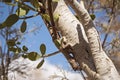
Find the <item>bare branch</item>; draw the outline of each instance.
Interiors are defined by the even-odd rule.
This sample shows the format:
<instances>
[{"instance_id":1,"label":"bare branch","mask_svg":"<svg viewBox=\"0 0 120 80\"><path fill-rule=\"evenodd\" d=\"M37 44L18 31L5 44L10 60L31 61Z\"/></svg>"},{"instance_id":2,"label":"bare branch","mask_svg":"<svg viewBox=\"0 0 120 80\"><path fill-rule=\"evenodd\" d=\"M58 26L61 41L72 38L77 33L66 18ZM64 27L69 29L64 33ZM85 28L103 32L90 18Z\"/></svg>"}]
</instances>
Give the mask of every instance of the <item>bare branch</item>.
<instances>
[{"instance_id":1,"label":"bare branch","mask_svg":"<svg viewBox=\"0 0 120 80\"><path fill-rule=\"evenodd\" d=\"M89 14L90 12L91 6L92 8L93 9L92 5L93 5L94 0L91 0L87 10L88 10ZM92 11L93 11L94 10L92 10Z\"/></svg>"},{"instance_id":2,"label":"bare branch","mask_svg":"<svg viewBox=\"0 0 120 80\"><path fill-rule=\"evenodd\" d=\"M105 45L104 47L105 44L110 31L112 22L113 20L113 15L110 19L110 21L107 27L107 29L104 40L103 41L102 46L104 49Z\"/></svg>"},{"instance_id":3,"label":"bare branch","mask_svg":"<svg viewBox=\"0 0 120 80\"><path fill-rule=\"evenodd\" d=\"M111 14L108 26L107 25L107 29L104 40L103 39L102 47L104 48L105 43L109 34L111 27L112 22L115 16L114 17L114 13L115 1L113 1L112 9L111 10Z\"/></svg>"},{"instance_id":4,"label":"bare branch","mask_svg":"<svg viewBox=\"0 0 120 80\"><path fill-rule=\"evenodd\" d=\"M43 58L52 56L57 54L61 52L60 50L58 51L56 51L56 52L44 55L43 54Z\"/></svg>"}]
</instances>

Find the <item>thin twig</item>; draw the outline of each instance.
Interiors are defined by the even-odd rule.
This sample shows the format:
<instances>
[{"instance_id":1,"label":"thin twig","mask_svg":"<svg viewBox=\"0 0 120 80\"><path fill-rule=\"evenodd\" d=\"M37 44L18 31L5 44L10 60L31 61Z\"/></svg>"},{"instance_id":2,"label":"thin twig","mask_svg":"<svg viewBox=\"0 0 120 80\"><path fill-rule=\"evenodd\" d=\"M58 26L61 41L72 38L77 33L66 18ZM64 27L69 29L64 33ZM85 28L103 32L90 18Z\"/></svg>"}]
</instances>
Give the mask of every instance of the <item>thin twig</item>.
<instances>
[{"instance_id":1,"label":"thin twig","mask_svg":"<svg viewBox=\"0 0 120 80\"><path fill-rule=\"evenodd\" d=\"M17 2L29 9L37 12L37 10L30 6L18 0L15 1Z\"/></svg>"},{"instance_id":2,"label":"thin twig","mask_svg":"<svg viewBox=\"0 0 120 80\"><path fill-rule=\"evenodd\" d=\"M107 30L105 36L104 41L103 39L102 47L104 48L105 43L109 34L111 27L112 22L114 17L115 17L114 14L115 1L113 1L113 4L111 10L111 15L110 19Z\"/></svg>"},{"instance_id":3,"label":"thin twig","mask_svg":"<svg viewBox=\"0 0 120 80\"><path fill-rule=\"evenodd\" d=\"M35 17L39 15L39 13L29 16L19 17L19 19L27 19Z\"/></svg>"},{"instance_id":4,"label":"thin twig","mask_svg":"<svg viewBox=\"0 0 120 80\"><path fill-rule=\"evenodd\" d=\"M94 0L91 0L89 6L88 6L88 9L87 9L90 14L90 9L92 9L93 12L93 7L92 7L93 5ZM92 8L91 8L92 7Z\"/></svg>"},{"instance_id":5,"label":"thin twig","mask_svg":"<svg viewBox=\"0 0 120 80\"><path fill-rule=\"evenodd\" d=\"M112 22L113 20L113 16L111 16L110 21L108 25L107 31L106 32L105 37L103 41L102 45L103 49L105 44L110 31Z\"/></svg>"},{"instance_id":6,"label":"thin twig","mask_svg":"<svg viewBox=\"0 0 120 80\"><path fill-rule=\"evenodd\" d=\"M87 80L85 76L81 70L80 71L80 72L84 80Z\"/></svg>"},{"instance_id":7,"label":"thin twig","mask_svg":"<svg viewBox=\"0 0 120 80\"><path fill-rule=\"evenodd\" d=\"M44 55L43 54L43 58L52 56L57 54L61 52L60 50L58 51L56 51L56 52Z\"/></svg>"}]
</instances>

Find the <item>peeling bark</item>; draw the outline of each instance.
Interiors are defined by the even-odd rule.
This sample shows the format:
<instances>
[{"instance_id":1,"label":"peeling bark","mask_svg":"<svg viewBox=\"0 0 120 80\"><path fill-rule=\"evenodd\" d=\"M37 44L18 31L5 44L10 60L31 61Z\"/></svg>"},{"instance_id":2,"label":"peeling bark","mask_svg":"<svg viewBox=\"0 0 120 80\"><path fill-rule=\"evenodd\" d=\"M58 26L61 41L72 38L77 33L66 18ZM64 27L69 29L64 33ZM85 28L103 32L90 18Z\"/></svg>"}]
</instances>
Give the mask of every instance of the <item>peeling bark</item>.
<instances>
[{"instance_id":1,"label":"peeling bark","mask_svg":"<svg viewBox=\"0 0 120 80\"><path fill-rule=\"evenodd\" d=\"M80 19L80 20L84 27L89 43L92 54L94 60L95 66L97 70L97 72L100 76L101 79L98 80L120 80L120 77L114 65L108 56L107 56L102 48L99 37L97 30L96 30L93 22L90 16L89 15L89 14L85 8L84 8L83 4L80 4L76 1L78 0L68 0L67 2L69 3L78 15L78 16Z\"/></svg>"},{"instance_id":2,"label":"peeling bark","mask_svg":"<svg viewBox=\"0 0 120 80\"><path fill-rule=\"evenodd\" d=\"M58 3L57 7L55 9L54 14L58 14L60 15L59 18L58 23L55 24L57 24L57 28L56 26L57 30L59 30L61 32L62 36L65 36L67 40L67 43L71 45L74 51L74 54L73 54L75 58L75 59L79 65L83 70L86 69L84 70L88 70L87 67L89 68L92 70L90 71L95 71L95 68L91 54L91 53L88 42L86 35L84 31L84 29L82 25L72 13L64 2L63 0L60 0ZM87 66L88 67L84 66L83 64L86 64ZM63 52L64 56L65 55L67 54ZM88 73L88 75L92 75L90 74Z\"/></svg>"}]
</instances>

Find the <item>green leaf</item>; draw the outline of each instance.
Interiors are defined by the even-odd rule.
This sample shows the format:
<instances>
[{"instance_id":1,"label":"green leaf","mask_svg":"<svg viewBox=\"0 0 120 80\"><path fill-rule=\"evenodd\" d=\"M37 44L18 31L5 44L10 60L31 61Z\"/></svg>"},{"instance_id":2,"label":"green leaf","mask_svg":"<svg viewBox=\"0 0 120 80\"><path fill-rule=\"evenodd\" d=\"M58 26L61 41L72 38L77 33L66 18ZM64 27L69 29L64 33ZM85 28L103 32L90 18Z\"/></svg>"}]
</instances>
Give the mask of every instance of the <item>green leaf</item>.
<instances>
[{"instance_id":1,"label":"green leaf","mask_svg":"<svg viewBox=\"0 0 120 80\"><path fill-rule=\"evenodd\" d=\"M20 48L16 48L15 54L17 54L21 52L21 49Z\"/></svg>"},{"instance_id":2,"label":"green leaf","mask_svg":"<svg viewBox=\"0 0 120 80\"><path fill-rule=\"evenodd\" d=\"M22 48L26 53L28 50L29 49L25 46L23 46Z\"/></svg>"},{"instance_id":3,"label":"green leaf","mask_svg":"<svg viewBox=\"0 0 120 80\"><path fill-rule=\"evenodd\" d=\"M61 41L56 39L55 41L54 39L54 43L57 48L60 48L61 46Z\"/></svg>"},{"instance_id":4,"label":"green leaf","mask_svg":"<svg viewBox=\"0 0 120 80\"><path fill-rule=\"evenodd\" d=\"M60 0L52 0L52 2L58 2Z\"/></svg>"},{"instance_id":5,"label":"green leaf","mask_svg":"<svg viewBox=\"0 0 120 80\"><path fill-rule=\"evenodd\" d=\"M9 16L8 17L3 23L2 26L4 27L8 26L6 27L10 27L14 24L19 20L19 17L15 14L13 14Z\"/></svg>"},{"instance_id":6,"label":"green leaf","mask_svg":"<svg viewBox=\"0 0 120 80\"><path fill-rule=\"evenodd\" d=\"M23 34L26 30L27 26L27 25L26 21L23 21L23 22L20 29Z\"/></svg>"},{"instance_id":7,"label":"green leaf","mask_svg":"<svg viewBox=\"0 0 120 80\"><path fill-rule=\"evenodd\" d=\"M27 14L27 10L22 8L18 8L16 11L16 14L19 16L23 16Z\"/></svg>"},{"instance_id":8,"label":"green leaf","mask_svg":"<svg viewBox=\"0 0 120 80\"><path fill-rule=\"evenodd\" d=\"M43 65L44 61L44 58L37 66L36 68L38 69Z\"/></svg>"},{"instance_id":9,"label":"green leaf","mask_svg":"<svg viewBox=\"0 0 120 80\"><path fill-rule=\"evenodd\" d=\"M15 43L16 41L12 39L11 40L7 40L7 45L10 46L15 46Z\"/></svg>"},{"instance_id":10,"label":"green leaf","mask_svg":"<svg viewBox=\"0 0 120 80\"><path fill-rule=\"evenodd\" d=\"M92 20L94 20L96 17L94 14L90 14Z\"/></svg>"},{"instance_id":11,"label":"green leaf","mask_svg":"<svg viewBox=\"0 0 120 80\"><path fill-rule=\"evenodd\" d=\"M55 14L54 17L54 21L58 21L60 15L59 14Z\"/></svg>"},{"instance_id":12,"label":"green leaf","mask_svg":"<svg viewBox=\"0 0 120 80\"><path fill-rule=\"evenodd\" d=\"M2 28L6 27L4 24L0 24L0 29L4 29Z\"/></svg>"},{"instance_id":13,"label":"green leaf","mask_svg":"<svg viewBox=\"0 0 120 80\"><path fill-rule=\"evenodd\" d=\"M40 7L39 2L38 0L31 0L31 4L36 8L39 8Z\"/></svg>"},{"instance_id":14,"label":"green leaf","mask_svg":"<svg viewBox=\"0 0 120 80\"><path fill-rule=\"evenodd\" d=\"M24 16L28 13L30 9L26 6L21 3L18 3L18 9L16 10L16 14L19 16Z\"/></svg>"},{"instance_id":15,"label":"green leaf","mask_svg":"<svg viewBox=\"0 0 120 80\"><path fill-rule=\"evenodd\" d=\"M36 52L31 52L29 53L28 54L28 59L32 60L33 61L34 61L40 58L40 55Z\"/></svg>"},{"instance_id":16,"label":"green leaf","mask_svg":"<svg viewBox=\"0 0 120 80\"><path fill-rule=\"evenodd\" d=\"M13 47L9 47L9 51L11 51L15 52L16 50L17 49Z\"/></svg>"},{"instance_id":17,"label":"green leaf","mask_svg":"<svg viewBox=\"0 0 120 80\"><path fill-rule=\"evenodd\" d=\"M20 42L15 43L19 45L22 43Z\"/></svg>"},{"instance_id":18,"label":"green leaf","mask_svg":"<svg viewBox=\"0 0 120 80\"><path fill-rule=\"evenodd\" d=\"M40 50L42 54L43 55L44 55L46 51L46 47L45 44L41 44L40 46Z\"/></svg>"},{"instance_id":19,"label":"green leaf","mask_svg":"<svg viewBox=\"0 0 120 80\"><path fill-rule=\"evenodd\" d=\"M23 58L27 58L29 56L27 54L23 54L22 56Z\"/></svg>"},{"instance_id":20,"label":"green leaf","mask_svg":"<svg viewBox=\"0 0 120 80\"><path fill-rule=\"evenodd\" d=\"M21 52L21 48L18 48L11 47L10 46L9 51L15 52L13 53L17 54Z\"/></svg>"},{"instance_id":21,"label":"green leaf","mask_svg":"<svg viewBox=\"0 0 120 80\"><path fill-rule=\"evenodd\" d=\"M45 20L49 22L50 20L50 16L47 14L42 14L42 16Z\"/></svg>"}]
</instances>

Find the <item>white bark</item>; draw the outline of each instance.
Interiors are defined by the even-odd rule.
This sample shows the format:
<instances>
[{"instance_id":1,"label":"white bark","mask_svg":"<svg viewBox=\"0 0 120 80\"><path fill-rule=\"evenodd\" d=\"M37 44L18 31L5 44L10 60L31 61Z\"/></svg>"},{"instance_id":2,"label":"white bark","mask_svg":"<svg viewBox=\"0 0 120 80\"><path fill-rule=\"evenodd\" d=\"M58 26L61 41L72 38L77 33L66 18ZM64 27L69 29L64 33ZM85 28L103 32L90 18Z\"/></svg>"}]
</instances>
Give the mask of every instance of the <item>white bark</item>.
<instances>
[{"instance_id":1,"label":"white bark","mask_svg":"<svg viewBox=\"0 0 120 80\"><path fill-rule=\"evenodd\" d=\"M101 78L100 80L120 80L120 77L114 65L107 55L105 53L103 49L102 48L99 38L99 36L96 29L95 28L94 24L92 20L89 15L89 14L86 9L81 5L83 4L79 4L76 0L70 0L68 1L67 1L73 8L78 15L81 21L81 22L83 25L87 35L90 46L90 47L92 54L95 64L95 66L97 70L97 71Z\"/></svg>"},{"instance_id":2,"label":"white bark","mask_svg":"<svg viewBox=\"0 0 120 80\"><path fill-rule=\"evenodd\" d=\"M74 55L76 60L82 69L84 69L86 71L91 69L86 69L90 67L94 72L95 70L94 63L91 61L93 61L91 55L89 48L88 41L82 25L76 18L72 13L64 2L65 1L61 0L58 2L58 4L54 12L54 14L58 14L60 15L57 25L58 25L57 28L60 32L61 31L62 36L65 36L67 39L67 43L71 45L75 52L75 54ZM95 75L93 73L89 72L88 71L88 75L93 75L91 74Z\"/></svg>"}]
</instances>

